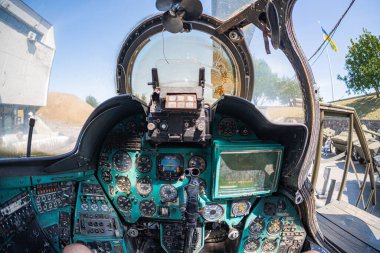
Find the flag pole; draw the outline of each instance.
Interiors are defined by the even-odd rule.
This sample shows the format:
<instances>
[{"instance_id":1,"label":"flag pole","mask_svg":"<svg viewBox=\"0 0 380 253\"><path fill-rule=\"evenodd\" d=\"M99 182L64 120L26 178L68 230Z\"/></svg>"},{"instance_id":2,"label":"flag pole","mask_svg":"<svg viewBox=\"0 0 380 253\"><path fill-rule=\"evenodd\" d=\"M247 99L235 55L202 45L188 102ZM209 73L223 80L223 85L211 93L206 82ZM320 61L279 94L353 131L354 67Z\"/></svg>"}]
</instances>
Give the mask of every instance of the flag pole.
<instances>
[{"instance_id":1,"label":"flag pole","mask_svg":"<svg viewBox=\"0 0 380 253\"><path fill-rule=\"evenodd\" d=\"M331 63L329 54L328 50L329 51L328 47L326 50L327 52L327 56L329 65L330 77L331 85L332 97L332 101L336 100L334 98L334 88L332 74Z\"/></svg>"}]
</instances>

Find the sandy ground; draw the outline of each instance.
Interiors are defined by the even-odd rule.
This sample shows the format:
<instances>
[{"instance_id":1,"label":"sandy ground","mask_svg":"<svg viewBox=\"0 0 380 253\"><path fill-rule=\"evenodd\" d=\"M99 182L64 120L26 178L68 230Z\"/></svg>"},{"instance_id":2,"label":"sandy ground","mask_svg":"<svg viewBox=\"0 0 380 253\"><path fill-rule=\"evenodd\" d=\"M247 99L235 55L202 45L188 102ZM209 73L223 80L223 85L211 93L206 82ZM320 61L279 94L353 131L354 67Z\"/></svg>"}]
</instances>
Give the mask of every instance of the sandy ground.
<instances>
[{"instance_id":1,"label":"sandy ground","mask_svg":"<svg viewBox=\"0 0 380 253\"><path fill-rule=\"evenodd\" d=\"M321 193L323 187L324 181L323 175L324 175L325 168L329 167L331 170L329 183L327 187L326 196L330 186L331 179L335 179L336 182L333 194L332 199L333 200L337 198L340 187L342 183L342 178L344 167L345 160L344 159L333 162L325 162L323 161L329 158L335 156L335 154L327 154L329 155L322 156L321 167L319 172L316 190L317 193ZM352 167L350 166L345 187L343 193L342 200L351 204L355 205L358 197L359 191L359 187L356 176ZM378 180L378 175L376 172L375 174L377 197L377 202L376 206L369 206L368 212L380 218L380 183ZM365 167L358 162L354 162L354 165L357 172L357 176L361 184L363 180L365 171ZM366 185L363 196L364 198L364 203L367 203L368 198L370 191L370 181L368 176L366 183ZM316 196L317 208L324 206L326 201L326 198L322 196ZM362 201L360 201L358 208L364 209L363 206L364 206Z\"/></svg>"}]
</instances>

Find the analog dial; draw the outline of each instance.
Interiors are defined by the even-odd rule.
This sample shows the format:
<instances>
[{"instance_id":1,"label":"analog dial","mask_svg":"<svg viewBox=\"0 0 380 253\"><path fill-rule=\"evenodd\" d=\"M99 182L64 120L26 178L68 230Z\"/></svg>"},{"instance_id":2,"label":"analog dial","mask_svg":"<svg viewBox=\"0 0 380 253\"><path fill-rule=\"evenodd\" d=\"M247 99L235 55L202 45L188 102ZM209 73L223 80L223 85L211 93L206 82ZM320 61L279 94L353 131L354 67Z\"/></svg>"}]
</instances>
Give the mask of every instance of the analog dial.
<instances>
[{"instance_id":1,"label":"analog dial","mask_svg":"<svg viewBox=\"0 0 380 253\"><path fill-rule=\"evenodd\" d=\"M101 175L102 180L106 183L108 183L112 182L112 175L110 171L111 170L102 170Z\"/></svg>"},{"instance_id":2,"label":"analog dial","mask_svg":"<svg viewBox=\"0 0 380 253\"><path fill-rule=\"evenodd\" d=\"M218 204L208 204L210 205L206 205L203 210L203 218L208 221L216 221L222 218L223 214L224 214L224 210L222 206Z\"/></svg>"},{"instance_id":3,"label":"analog dial","mask_svg":"<svg viewBox=\"0 0 380 253\"><path fill-rule=\"evenodd\" d=\"M243 216L247 214L249 212L251 205L249 201L239 201L237 202L233 202L232 205L232 215L236 217L239 216Z\"/></svg>"},{"instance_id":4,"label":"analog dial","mask_svg":"<svg viewBox=\"0 0 380 253\"><path fill-rule=\"evenodd\" d=\"M136 186L138 192L141 196L145 197L149 195L151 193L152 189L152 184L151 180L147 177L143 178L141 178L137 181Z\"/></svg>"},{"instance_id":5,"label":"analog dial","mask_svg":"<svg viewBox=\"0 0 380 253\"><path fill-rule=\"evenodd\" d=\"M159 192L161 199L162 202L173 202L177 199L177 195L178 195L176 187L172 186L174 185L167 184L165 185L164 185L160 188L160 192Z\"/></svg>"},{"instance_id":6,"label":"analog dial","mask_svg":"<svg viewBox=\"0 0 380 253\"><path fill-rule=\"evenodd\" d=\"M136 136L138 133L138 129L137 124L133 121L129 121L125 123L125 130L128 135L132 136Z\"/></svg>"},{"instance_id":7,"label":"analog dial","mask_svg":"<svg viewBox=\"0 0 380 253\"><path fill-rule=\"evenodd\" d=\"M268 224L267 229L267 233L270 235L276 235L280 233L283 227L283 224L281 220L279 219L271 219Z\"/></svg>"},{"instance_id":8,"label":"analog dial","mask_svg":"<svg viewBox=\"0 0 380 253\"><path fill-rule=\"evenodd\" d=\"M237 130L236 121L232 118L224 118L219 122L218 127L218 134L222 136L229 137L233 136L236 134Z\"/></svg>"},{"instance_id":9,"label":"analog dial","mask_svg":"<svg viewBox=\"0 0 380 253\"><path fill-rule=\"evenodd\" d=\"M150 200L142 200L139 205L139 209L141 213L141 215L146 217L150 217L154 216L154 215L156 211L156 206L154 202Z\"/></svg>"},{"instance_id":10,"label":"analog dial","mask_svg":"<svg viewBox=\"0 0 380 253\"><path fill-rule=\"evenodd\" d=\"M194 156L192 157L191 157L188 163L188 167L191 168L198 168L200 171L201 174L204 170L205 171L207 165L205 159L203 157L199 156Z\"/></svg>"},{"instance_id":11,"label":"analog dial","mask_svg":"<svg viewBox=\"0 0 380 253\"><path fill-rule=\"evenodd\" d=\"M257 235L261 234L265 227L265 219L261 217L256 217L251 223L249 226L249 232L253 235Z\"/></svg>"},{"instance_id":12,"label":"analog dial","mask_svg":"<svg viewBox=\"0 0 380 253\"><path fill-rule=\"evenodd\" d=\"M244 252L250 253L252 252L256 252L256 251L260 246L260 242L259 240L252 237L249 237L244 244Z\"/></svg>"},{"instance_id":13,"label":"analog dial","mask_svg":"<svg viewBox=\"0 0 380 253\"><path fill-rule=\"evenodd\" d=\"M139 172L143 173L147 173L151 171L152 166L152 162L149 156L143 155L141 155L141 156L137 158L136 163L136 168Z\"/></svg>"},{"instance_id":14,"label":"analog dial","mask_svg":"<svg viewBox=\"0 0 380 253\"><path fill-rule=\"evenodd\" d=\"M118 190L118 191L125 192L129 194L130 192L131 187L131 183L130 181L127 177L123 176L119 176L116 180L116 186Z\"/></svg>"},{"instance_id":15,"label":"analog dial","mask_svg":"<svg viewBox=\"0 0 380 253\"><path fill-rule=\"evenodd\" d=\"M115 169L120 172L126 172L131 169L132 165L132 160L129 154L126 152L119 150L114 155L112 161L113 159L113 164Z\"/></svg>"},{"instance_id":16,"label":"analog dial","mask_svg":"<svg viewBox=\"0 0 380 253\"><path fill-rule=\"evenodd\" d=\"M267 238L267 240L266 238L262 245L262 251L265 252L274 252L278 245L277 241L276 240Z\"/></svg>"},{"instance_id":17,"label":"analog dial","mask_svg":"<svg viewBox=\"0 0 380 253\"><path fill-rule=\"evenodd\" d=\"M117 204L120 210L126 212L130 211L132 208L132 203L131 199L126 196L118 196L117 200Z\"/></svg>"}]
</instances>

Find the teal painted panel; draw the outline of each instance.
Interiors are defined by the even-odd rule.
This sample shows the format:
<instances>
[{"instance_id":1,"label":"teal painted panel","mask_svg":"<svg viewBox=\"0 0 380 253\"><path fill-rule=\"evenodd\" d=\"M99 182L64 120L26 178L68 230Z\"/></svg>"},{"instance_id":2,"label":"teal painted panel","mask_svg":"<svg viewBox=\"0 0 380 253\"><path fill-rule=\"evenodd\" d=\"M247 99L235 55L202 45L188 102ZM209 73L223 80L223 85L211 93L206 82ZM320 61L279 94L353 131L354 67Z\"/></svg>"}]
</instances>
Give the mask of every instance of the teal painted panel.
<instances>
[{"instance_id":1,"label":"teal painted panel","mask_svg":"<svg viewBox=\"0 0 380 253\"><path fill-rule=\"evenodd\" d=\"M300 252L306 236L306 232L302 224L295 208L291 202L285 196L269 196L261 199L246 220L245 223L243 232L239 246L239 253L249 253L253 252L257 253L266 252Z\"/></svg>"},{"instance_id":2,"label":"teal painted panel","mask_svg":"<svg viewBox=\"0 0 380 253\"><path fill-rule=\"evenodd\" d=\"M31 185L31 178L28 176L24 176L20 177L4 177L0 178L0 189L15 188L26 187L30 187Z\"/></svg>"},{"instance_id":3,"label":"teal painted panel","mask_svg":"<svg viewBox=\"0 0 380 253\"><path fill-rule=\"evenodd\" d=\"M32 183L33 185L49 183L55 182L66 181L74 181L82 178L85 176L84 172L76 172L72 173L62 174L57 174L45 176L32 176Z\"/></svg>"}]
</instances>

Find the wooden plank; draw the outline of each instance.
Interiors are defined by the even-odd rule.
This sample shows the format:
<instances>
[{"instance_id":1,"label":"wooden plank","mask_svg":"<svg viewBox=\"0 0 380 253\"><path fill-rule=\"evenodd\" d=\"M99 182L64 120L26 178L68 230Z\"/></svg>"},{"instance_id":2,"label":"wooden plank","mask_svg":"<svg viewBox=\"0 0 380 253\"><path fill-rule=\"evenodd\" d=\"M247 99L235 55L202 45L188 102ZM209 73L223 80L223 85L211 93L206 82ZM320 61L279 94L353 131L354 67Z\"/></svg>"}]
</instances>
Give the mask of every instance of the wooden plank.
<instances>
[{"instance_id":1,"label":"wooden plank","mask_svg":"<svg viewBox=\"0 0 380 253\"><path fill-rule=\"evenodd\" d=\"M345 203L336 201L324 207L317 210L318 213L333 224L339 227L346 232L366 244L380 251L380 228L379 230L380 219L372 215L371 215L360 209Z\"/></svg>"},{"instance_id":2,"label":"wooden plank","mask_svg":"<svg viewBox=\"0 0 380 253\"><path fill-rule=\"evenodd\" d=\"M364 243L360 240L353 236L351 234L332 223L321 215L317 213L317 218L319 226L323 234L328 240L334 244L344 252L358 252L362 253L367 252L378 252L377 250Z\"/></svg>"}]
</instances>

